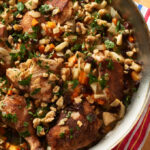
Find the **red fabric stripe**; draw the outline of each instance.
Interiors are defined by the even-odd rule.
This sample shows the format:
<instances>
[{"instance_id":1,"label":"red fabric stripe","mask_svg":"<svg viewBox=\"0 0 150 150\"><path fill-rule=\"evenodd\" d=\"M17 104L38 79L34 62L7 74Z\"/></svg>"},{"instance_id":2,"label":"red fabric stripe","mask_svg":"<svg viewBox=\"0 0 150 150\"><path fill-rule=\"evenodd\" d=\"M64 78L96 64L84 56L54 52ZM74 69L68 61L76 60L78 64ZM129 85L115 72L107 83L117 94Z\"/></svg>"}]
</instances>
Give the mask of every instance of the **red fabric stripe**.
<instances>
[{"instance_id":1,"label":"red fabric stripe","mask_svg":"<svg viewBox=\"0 0 150 150\"><path fill-rule=\"evenodd\" d=\"M150 115L150 110L149 112L150 108L149 106L148 112L149 110L148 114L145 115L148 115L144 117L147 117L145 123L143 122L145 124L141 124L140 128L138 129L131 142L129 146L128 150L131 150L132 147L132 150L137 149L138 149L139 146L142 142L146 133L149 123ZM134 146L132 145L135 144ZM141 131L141 135L140 133Z\"/></svg>"},{"instance_id":2,"label":"red fabric stripe","mask_svg":"<svg viewBox=\"0 0 150 150\"><path fill-rule=\"evenodd\" d=\"M124 140L120 142L113 150L123 150L125 146L128 141L128 140L132 133L135 129L137 124L139 123L137 121L137 123L127 136L123 139Z\"/></svg>"},{"instance_id":3,"label":"red fabric stripe","mask_svg":"<svg viewBox=\"0 0 150 150\"><path fill-rule=\"evenodd\" d=\"M146 131L149 123L149 116L148 118L149 112L147 115L147 112L144 118L145 119L145 117L147 117L145 121L146 122L142 122L144 123L144 127L143 124L141 124L141 125L133 137L129 145L129 146L128 150L132 150L131 149L134 144L135 144L133 148L134 149L138 147L135 147L138 142L139 142L139 144L141 144L140 139L142 136L142 134L146 135L143 133L141 134L140 137L139 136L140 132L141 131L142 132L144 131L142 131L141 130L143 130L145 128ZM137 142L136 145L135 143L136 139L137 141ZM139 137L139 139L137 140L138 137ZM143 127L144 128L142 128L142 127ZM144 121L144 120L143 120L143 121Z\"/></svg>"},{"instance_id":4,"label":"red fabric stripe","mask_svg":"<svg viewBox=\"0 0 150 150\"><path fill-rule=\"evenodd\" d=\"M148 9L145 16L145 20L147 23L149 16L150 18L150 9Z\"/></svg>"},{"instance_id":5,"label":"red fabric stripe","mask_svg":"<svg viewBox=\"0 0 150 150\"><path fill-rule=\"evenodd\" d=\"M149 124L149 120L147 120L147 123L145 125L143 131L142 129L142 133L134 148L132 149L136 148L135 149L139 147L143 141L146 134L146 132L148 128ZM150 117L149 118L150 120Z\"/></svg>"}]
</instances>

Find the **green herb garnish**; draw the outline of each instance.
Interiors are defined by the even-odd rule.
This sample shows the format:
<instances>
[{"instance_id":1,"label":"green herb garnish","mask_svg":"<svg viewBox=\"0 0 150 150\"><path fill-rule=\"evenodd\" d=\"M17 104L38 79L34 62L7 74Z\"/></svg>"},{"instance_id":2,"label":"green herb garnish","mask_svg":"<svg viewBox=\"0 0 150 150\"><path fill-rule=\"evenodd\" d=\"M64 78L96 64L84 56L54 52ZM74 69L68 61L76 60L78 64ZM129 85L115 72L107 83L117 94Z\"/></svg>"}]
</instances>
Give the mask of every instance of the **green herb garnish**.
<instances>
[{"instance_id":1,"label":"green herb garnish","mask_svg":"<svg viewBox=\"0 0 150 150\"><path fill-rule=\"evenodd\" d=\"M75 89L79 83L80 82L76 79L72 81L73 85L73 89Z\"/></svg>"},{"instance_id":2,"label":"green herb garnish","mask_svg":"<svg viewBox=\"0 0 150 150\"><path fill-rule=\"evenodd\" d=\"M35 95L40 92L41 88L38 88L34 89L34 90L31 94L32 96Z\"/></svg>"},{"instance_id":3,"label":"green herb garnish","mask_svg":"<svg viewBox=\"0 0 150 150\"><path fill-rule=\"evenodd\" d=\"M97 77L95 76L91 73L90 72L88 76L89 78L89 84L91 84L98 81Z\"/></svg>"},{"instance_id":4,"label":"green herb garnish","mask_svg":"<svg viewBox=\"0 0 150 150\"><path fill-rule=\"evenodd\" d=\"M24 127L28 127L29 123L28 122L24 122Z\"/></svg>"},{"instance_id":5,"label":"green herb garnish","mask_svg":"<svg viewBox=\"0 0 150 150\"><path fill-rule=\"evenodd\" d=\"M23 3L22 2L18 2L17 5L18 12L19 10L20 12L24 10L24 8L25 8Z\"/></svg>"},{"instance_id":6,"label":"green herb garnish","mask_svg":"<svg viewBox=\"0 0 150 150\"><path fill-rule=\"evenodd\" d=\"M86 117L86 118L91 124L93 122L93 118L92 114L88 114Z\"/></svg>"},{"instance_id":7,"label":"green herb garnish","mask_svg":"<svg viewBox=\"0 0 150 150\"><path fill-rule=\"evenodd\" d=\"M32 77L32 74L30 75L26 78L24 80L18 81L19 84L23 86L29 85Z\"/></svg>"},{"instance_id":8,"label":"green herb garnish","mask_svg":"<svg viewBox=\"0 0 150 150\"><path fill-rule=\"evenodd\" d=\"M25 137L29 137L30 135L29 131L25 131L20 133L19 132L20 136L21 136L25 138Z\"/></svg>"},{"instance_id":9,"label":"green herb garnish","mask_svg":"<svg viewBox=\"0 0 150 150\"><path fill-rule=\"evenodd\" d=\"M48 13L51 9L49 5L45 4L43 5L41 5L40 9L39 7L39 11L43 14L44 14Z\"/></svg>"},{"instance_id":10,"label":"green herb garnish","mask_svg":"<svg viewBox=\"0 0 150 150\"><path fill-rule=\"evenodd\" d=\"M65 133L63 132L58 135L62 138L66 137L65 136Z\"/></svg>"},{"instance_id":11,"label":"green herb garnish","mask_svg":"<svg viewBox=\"0 0 150 150\"><path fill-rule=\"evenodd\" d=\"M12 114L8 113L9 114L2 114L2 117L8 121L14 123L16 123L18 119L17 118L16 114Z\"/></svg>"},{"instance_id":12,"label":"green herb garnish","mask_svg":"<svg viewBox=\"0 0 150 150\"><path fill-rule=\"evenodd\" d=\"M108 62L107 67L109 70L113 70L114 69L114 65L112 59L107 59Z\"/></svg>"},{"instance_id":13,"label":"green herb garnish","mask_svg":"<svg viewBox=\"0 0 150 150\"><path fill-rule=\"evenodd\" d=\"M107 49L113 49L115 46L114 42L110 41L111 40L107 40L104 42Z\"/></svg>"},{"instance_id":14,"label":"green herb garnish","mask_svg":"<svg viewBox=\"0 0 150 150\"><path fill-rule=\"evenodd\" d=\"M39 136L40 132L41 132L45 129L41 126L37 126L37 133Z\"/></svg>"},{"instance_id":15,"label":"green herb garnish","mask_svg":"<svg viewBox=\"0 0 150 150\"><path fill-rule=\"evenodd\" d=\"M106 87L107 81L105 78L106 75L103 75L99 81L99 83L102 89L104 89Z\"/></svg>"}]
</instances>

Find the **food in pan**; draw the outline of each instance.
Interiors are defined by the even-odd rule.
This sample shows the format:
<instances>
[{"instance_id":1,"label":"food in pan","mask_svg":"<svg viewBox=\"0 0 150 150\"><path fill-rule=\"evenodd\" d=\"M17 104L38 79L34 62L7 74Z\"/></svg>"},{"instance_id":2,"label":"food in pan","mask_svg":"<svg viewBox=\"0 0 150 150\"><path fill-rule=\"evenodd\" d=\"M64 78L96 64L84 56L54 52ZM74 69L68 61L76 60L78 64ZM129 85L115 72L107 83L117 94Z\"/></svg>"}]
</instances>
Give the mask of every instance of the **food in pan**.
<instances>
[{"instance_id":1,"label":"food in pan","mask_svg":"<svg viewBox=\"0 0 150 150\"><path fill-rule=\"evenodd\" d=\"M72 0L40 0L14 0L4 1L0 0L0 149L13 150L44 150L48 149L57 150L76 150L89 147L95 144L111 130L115 127L116 123L123 118L132 96L137 89L141 76L142 65L137 59L139 49L136 44L136 39L132 25L122 18L116 10L111 5L111 0Z\"/></svg>"}]
</instances>

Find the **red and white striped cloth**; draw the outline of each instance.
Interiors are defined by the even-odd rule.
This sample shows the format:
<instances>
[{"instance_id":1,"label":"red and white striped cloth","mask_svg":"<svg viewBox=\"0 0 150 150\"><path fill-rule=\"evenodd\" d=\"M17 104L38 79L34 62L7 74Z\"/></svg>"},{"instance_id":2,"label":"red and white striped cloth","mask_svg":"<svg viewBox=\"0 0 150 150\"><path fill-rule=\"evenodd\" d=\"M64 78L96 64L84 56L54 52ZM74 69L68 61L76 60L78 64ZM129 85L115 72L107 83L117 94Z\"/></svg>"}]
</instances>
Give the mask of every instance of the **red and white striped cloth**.
<instances>
[{"instance_id":1,"label":"red and white striped cloth","mask_svg":"<svg viewBox=\"0 0 150 150\"><path fill-rule=\"evenodd\" d=\"M112 149L115 150L141 150L144 144L150 130L150 100L149 103L143 113L141 117L135 126L125 138L114 148ZM147 8L141 5L136 3L137 6L141 12L143 16L144 17L150 31L150 8Z\"/></svg>"}]
</instances>

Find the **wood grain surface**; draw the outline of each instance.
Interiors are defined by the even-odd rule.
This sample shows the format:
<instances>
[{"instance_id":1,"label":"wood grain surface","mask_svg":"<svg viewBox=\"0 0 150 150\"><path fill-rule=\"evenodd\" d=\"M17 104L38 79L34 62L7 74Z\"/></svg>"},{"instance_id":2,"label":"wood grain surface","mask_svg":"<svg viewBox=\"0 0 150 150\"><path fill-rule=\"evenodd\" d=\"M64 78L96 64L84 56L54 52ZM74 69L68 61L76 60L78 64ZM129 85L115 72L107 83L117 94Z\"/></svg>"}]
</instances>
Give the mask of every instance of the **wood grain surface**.
<instances>
[{"instance_id":1,"label":"wood grain surface","mask_svg":"<svg viewBox=\"0 0 150 150\"><path fill-rule=\"evenodd\" d=\"M134 1L138 2L138 3L143 5L149 8L150 8L150 0L134 0Z\"/></svg>"},{"instance_id":2,"label":"wood grain surface","mask_svg":"<svg viewBox=\"0 0 150 150\"><path fill-rule=\"evenodd\" d=\"M148 136L146 141L144 145L142 150L150 150L150 133L149 136Z\"/></svg>"}]
</instances>

